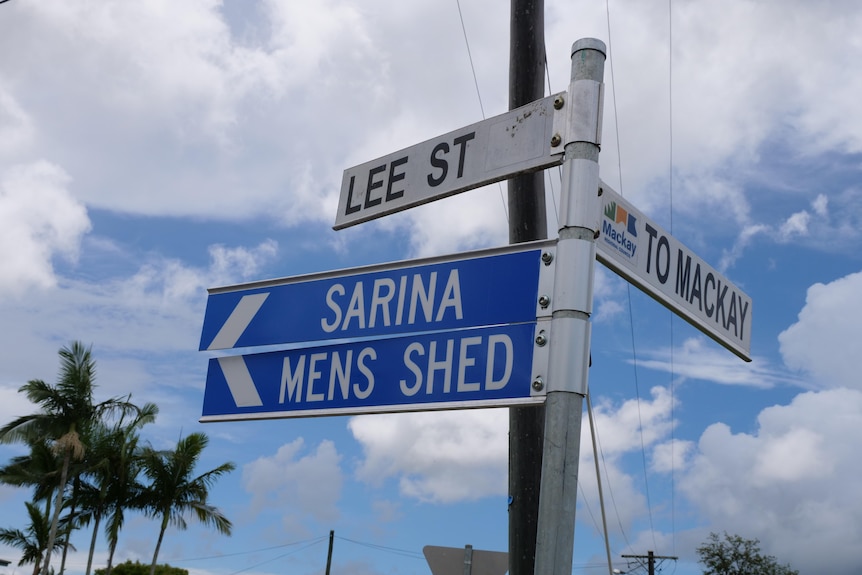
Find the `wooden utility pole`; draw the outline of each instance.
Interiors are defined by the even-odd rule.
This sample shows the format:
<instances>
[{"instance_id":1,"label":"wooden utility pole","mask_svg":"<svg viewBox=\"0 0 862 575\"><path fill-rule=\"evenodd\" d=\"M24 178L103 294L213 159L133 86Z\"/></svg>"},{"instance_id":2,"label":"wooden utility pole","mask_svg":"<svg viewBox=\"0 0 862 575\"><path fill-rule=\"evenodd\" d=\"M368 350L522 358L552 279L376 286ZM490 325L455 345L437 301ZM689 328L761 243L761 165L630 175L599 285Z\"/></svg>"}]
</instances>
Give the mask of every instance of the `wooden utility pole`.
<instances>
[{"instance_id":1,"label":"wooden utility pole","mask_svg":"<svg viewBox=\"0 0 862 575\"><path fill-rule=\"evenodd\" d=\"M509 448L509 575L532 575L534 570L545 413L544 406L510 407ZM510 40L509 108L513 109L544 97L545 54L544 33L544 0L511 0ZM547 238L546 210L543 171L516 176L508 181L509 232L510 244Z\"/></svg>"},{"instance_id":2,"label":"wooden utility pole","mask_svg":"<svg viewBox=\"0 0 862 575\"><path fill-rule=\"evenodd\" d=\"M656 560L659 560L659 564L665 560L671 560L675 561L679 558L675 556L663 556L655 555L653 551L649 550L647 555L622 555L623 558L629 559L638 562L641 567L646 567L648 575L655 575Z\"/></svg>"},{"instance_id":3,"label":"wooden utility pole","mask_svg":"<svg viewBox=\"0 0 862 575\"><path fill-rule=\"evenodd\" d=\"M334 538L334 530L331 530L329 536L329 542L327 560L325 572L325 575L330 575L331 564L332 558Z\"/></svg>"}]
</instances>

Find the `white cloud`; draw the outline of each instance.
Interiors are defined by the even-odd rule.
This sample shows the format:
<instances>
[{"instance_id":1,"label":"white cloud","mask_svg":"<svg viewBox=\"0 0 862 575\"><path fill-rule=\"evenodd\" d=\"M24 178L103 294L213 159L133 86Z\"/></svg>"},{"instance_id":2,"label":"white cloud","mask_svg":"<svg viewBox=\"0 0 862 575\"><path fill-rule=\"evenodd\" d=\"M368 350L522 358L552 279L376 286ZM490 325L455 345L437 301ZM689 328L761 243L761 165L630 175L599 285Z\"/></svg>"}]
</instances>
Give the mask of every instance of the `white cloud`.
<instances>
[{"instance_id":1,"label":"white cloud","mask_svg":"<svg viewBox=\"0 0 862 575\"><path fill-rule=\"evenodd\" d=\"M86 210L67 190L69 179L62 169L47 162L38 162L31 164L19 165L0 171L0 292L19 294L33 288L48 288L57 284L52 259L58 255L74 262L77 256L82 236L90 230L90 224Z\"/></svg>"},{"instance_id":2,"label":"white cloud","mask_svg":"<svg viewBox=\"0 0 862 575\"><path fill-rule=\"evenodd\" d=\"M823 194L819 194L811 203L813 209L818 216L824 217L828 217L828 197Z\"/></svg>"},{"instance_id":3,"label":"white cloud","mask_svg":"<svg viewBox=\"0 0 862 575\"><path fill-rule=\"evenodd\" d=\"M795 323L779 334L780 351L786 365L792 369L807 372L825 388L844 386L859 389L861 385L854 359L858 351L858 343L862 338L862 308L859 304L859 295L862 291L862 271L838 279L827 284L819 283L813 285L808 289L805 306L801 310Z\"/></svg>"},{"instance_id":4,"label":"white cloud","mask_svg":"<svg viewBox=\"0 0 862 575\"><path fill-rule=\"evenodd\" d=\"M444 412L427 412L356 417L350 420L349 428L363 447L364 457L357 469L357 475L361 480L378 485L390 477L398 477L400 494L425 501L451 502L495 495L505 495L507 488L506 478L508 411L504 409L491 409Z\"/></svg>"},{"instance_id":5,"label":"white cloud","mask_svg":"<svg viewBox=\"0 0 862 575\"><path fill-rule=\"evenodd\" d=\"M205 288L237 282L256 273L260 265L273 257L277 248L273 241L268 240L253 248L214 246L210 248L210 265L205 268L191 267L176 259L155 257L144 263L130 276L122 276L94 285L80 281L66 281L61 288L63 294L50 294L42 313L51 310L55 333L65 333L67 338L87 338L111 349L138 349L143 343L151 351L159 350L195 349L204 305L206 301ZM118 330L120 325L135 326L130 331ZM87 322L78 321L83 314L87 316Z\"/></svg>"},{"instance_id":6,"label":"white cloud","mask_svg":"<svg viewBox=\"0 0 862 575\"><path fill-rule=\"evenodd\" d=\"M775 202L770 209L752 210L750 198L756 187L767 185L771 190L810 197L815 213L842 192L831 189L817 201L818 188L801 188L794 176L773 173L771 181L756 185L765 163L774 161L774 142L781 141L782 152L803 160L826 151L844 152L862 147L862 113L850 104L862 86L862 80L853 78L823 99L818 93L842 74L845 63L862 52L859 42L848 42L853 25L862 19L858 6L848 1L821 3L730 0L725 2L681 2L672 7L670 31L667 12L660 14L649 4L627 1L611 9L613 83L608 65L604 73L608 88L605 112L604 142L601 155L603 178L612 183L617 177L617 128L619 128L622 177L626 184L626 196L648 215L667 214L671 172L670 99L673 105L673 210L719 235L735 226L758 234L743 233L733 251L725 255L719 269L725 270L733 265L751 240L772 241L778 238L760 232L775 231L790 214L769 214L770 210L780 211L785 204ZM551 76L560 88L567 77L566 62L555 59L577 36L606 36L602 15L579 4L559 5L552 3L546 9L548 48ZM825 237L853 247L857 227L852 224L820 234L810 227L805 242L823 246ZM799 240L805 222L797 215L784 230ZM797 62L818 61L813 74L798 75ZM668 63L668 37L673 37L672 70ZM555 21L566 27L557 31ZM764 44L764 30L771 41Z\"/></svg>"},{"instance_id":7,"label":"white cloud","mask_svg":"<svg viewBox=\"0 0 862 575\"><path fill-rule=\"evenodd\" d=\"M222 245L210 246L209 253L212 261L209 276L206 281L213 285L223 284L234 280L238 277L244 280L252 278L257 274L262 264L273 258L278 253L278 242L268 239L253 248L238 247L228 248Z\"/></svg>"},{"instance_id":8,"label":"white cloud","mask_svg":"<svg viewBox=\"0 0 862 575\"><path fill-rule=\"evenodd\" d=\"M700 510L713 529L759 538L765 550L805 573L821 572L823 565L829 565L830 572L849 575L862 568L854 546L862 529L862 502L858 497L858 478L862 472L862 462L857 456L857 439L862 431L862 392L848 389L801 393L790 404L767 408L758 416L758 429L753 433L733 433L725 424L713 424L704 432L691 459L691 465L680 474L679 488Z\"/></svg>"},{"instance_id":9,"label":"white cloud","mask_svg":"<svg viewBox=\"0 0 862 575\"><path fill-rule=\"evenodd\" d=\"M652 469L660 473L668 473L685 467L687 461L695 446L693 442L684 440L674 439L656 445L652 453Z\"/></svg>"},{"instance_id":10,"label":"white cloud","mask_svg":"<svg viewBox=\"0 0 862 575\"><path fill-rule=\"evenodd\" d=\"M642 478L624 471L622 462L616 458L600 460L600 472L602 476L602 486L608 520L608 529L612 536L620 534L620 524L624 533L630 533L633 525L648 513L647 499L642 492ZM582 456L578 476L579 489L578 498L579 507L577 517L580 522L591 526L597 533L601 531L600 526L601 503L599 499L594 462L592 458ZM588 441L585 437L582 441L581 453L592 451L587 448L588 444L583 441Z\"/></svg>"},{"instance_id":11,"label":"white cloud","mask_svg":"<svg viewBox=\"0 0 862 575\"><path fill-rule=\"evenodd\" d=\"M17 119L32 118L35 131L33 151L62 165L80 185L80 198L90 206L131 213L211 216L233 219L262 215L291 223L332 218L327 210L344 165L332 142L355 141L362 131L351 128L365 119L344 103L345 95L357 94L368 106L386 88L385 65L363 30L370 28L357 8L339 2L316 3L298 8L275 2L265 4L260 28L231 30L217 1L197 0L176 7L164 2L41 3L8 10L0 27L0 50L18 55L0 74L0 85L9 86L4 108ZM44 98L43 94L63 94L62 98Z\"/></svg>"},{"instance_id":12,"label":"white cloud","mask_svg":"<svg viewBox=\"0 0 862 575\"><path fill-rule=\"evenodd\" d=\"M304 440L300 438L281 446L273 456L259 458L243 467L242 478L244 488L252 497L249 513L256 514L267 508L282 513L287 524L293 524L298 516L308 515L322 523L335 521L339 515L337 506L344 480L340 465L342 456L338 453L332 441L324 440L312 452L304 448Z\"/></svg>"},{"instance_id":13,"label":"white cloud","mask_svg":"<svg viewBox=\"0 0 862 575\"><path fill-rule=\"evenodd\" d=\"M362 446L364 456L357 468L357 478L374 485L381 485L389 478L397 478L400 494L424 501L449 503L491 496L502 496L507 493L508 411L504 409L446 411L356 417L350 420L349 429ZM617 405L607 401L599 401L593 410L603 456L603 474L606 470L618 504L629 523L645 508L645 503L637 488L635 479L624 472L619 465L620 457L645 445L650 447L666 437L671 428L670 414L672 401L666 388L656 387L651 392L653 399L629 400ZM592 461L590 432L585 413L581 441L581 467L582 486L592 505L597 508L597 494Z\"/></svg>"},{"instance_id":14,"label":"white cloud","mask_svg":"<svg viewBox=\"0 0 862 575\"><path fill-rule=\"evenodd\" d=\"M616 457L635 448L640 449L642 445L650 446L668 435L673 425L670 416L672 403L676 401L671 396L667 388L656 386L650 390L652 401L645 398L629 399L616 406L605 401L597 401L594 405L594 419L600 435L602 452L607 456ZM586 425L582 433L582 445L589 445L589 431Z\"/></svg>"},{"instance_id":15,"label":"white cloud","mask_svg":"<svg viewBox=\"0 0 862 575\"><path fill-rule=\"evenodd\" d=\"M642 465L637 465L632 473L625 462L628 456L639 459L646 457L653 461L652 470L662 473L668 471L662 466L669 465L671 455L667 439L676 422L671 419L673 407L679 404L666 388L657 386L651 389L651 398L636 398L623 401L617 404L604 398L597 398L592 409L600 454L599 466L602 477L605 504L609 509L609 530L620 537L619 527L629 533L637 522L655 511L642 491ZM600 508L590 427L585 412L581 430L581 457L579 473L579 487L584 497L583 506L597 516ZM684 458L686 447L684 442L675 441L673 457L678 462ZM586 522L589 514L580 512L580 521Z\"/></svg>"},{"instance_id":16,"label":"white cloud","mask_svg":"<svg viewBox=\"0 0 862 575\"><path fill-rule=\"evenodd\" d=\"M446 199L413 211L405 216L398 225L409 227L411 234L411 252L417 257L422 257L452 253L498 245L508 244L504 202L500 197L500 189L494 185L470 193ZM506 194L504 185L502 194Z\"/></svg>"},{"instance_id":17,"label":"white cloud","mask_svg":"<svg viewBox=\"0 0 862 575\"><path fill-rule=\"evenodd\" d=\"M0 159L19 156L31 146L34 135L34 131L31 119L0 81Z\"/></svg>"},{"instance_id":18,"label":"white cloud","mask_svg":"<svg viewBox=\"0 0 862 575\"><path fill-rule=\"evenodd\" d=\"M769 227L762 224L750 224L743 227L732 247L729 251L725 251L722 255L718 268L720 271L725 272L734 265L736 261L742 254L745 249L753 240L757 235L765 233L769 231Z\"/></svg>"},{"instance_id":19,"label":"white cloud","mask_svg":"<svg viewBox=\"0 0 862 575\"><path fill-rule=\"evenodd\" d=\"M808 226L810 219L810 214L804 210L793 214L778 228L778 237L780 241L789 241L794 235L804 236L808 234Z\"/></svg>"},{"instance_id":20,"label":"white cloud","mask_svg":"<svg viewBox=\"0 0 862 575\"><path fill-rule=\"evenodd\" d=\"M186 390L201 388L204 376L200 372L205 365L193 352L198 346L207 287L235 283L256 273L260 266L275 255L276 243L265 241L255 247L211 246L209 266L203 267L189 266L176 259L153 256L143 263L130 275L103 279L97 282L61 279L56 287L28 292L26 298L0 300L0 314L9 325L29 326L24 330L0 330L0 393L15 390L29 379L38 378L53 383L56 375L58 349L75 339L92 345L98 364L99 393L105 397L133 392L136 401L155 401L164 407L178 410L164 409L159 421L188 415L188 407L176 394ZM29 412L16 402L5 402L4 406L16 409L18 414Z\"/></svg>"},{"instance_id":21,"label":"white cloud","mask_svg":"<svg viewBox=\"0 0 862 575\"><path fill-rule=\"evenodd\" d=\"M664 349L645 351L642 358L637 361L639 366L671 373L679 377L707 381L727 385L740 385L763 388L769 388L781 383L794 382L794 378L776 371L765 358L756 356L748 363L743 362L723 348L702 337L686 339L678 349Z\"/></svg>"},{"instance_id":22,"label":"white cloud","mask_svg":"<svg viewBox=\"0 0 862 575\"><path fill-rule=\"evenodd\" d=\"M233 219L265 215L290 226L309 220L331 222L342 169L481 119L465 47L440 30L461 36L460 20L428 0L397 9L377 1L357 6L337 0L299 7L281 2L258 2L239 20L217 2L194 0L179 7L160 2L43 3L16 7L0 26L0 50L18 55L0 75L6 96L0 99L15 133L31 143L32 151L60 165L80 183L80 198L90 206L134 213L193 215ZM713 226L729 219L739 226L754 226L740 176L757 166L760 148L775 134L797 130L789 145L814 135L818 150L859 148L862 119L854 102L861 80L852 78L829 91L829 106L823 106L820 87L841 75L839 62L862 49L837 40L833 32L862 17L851 3L833 13L810 3L796 2L792 11L772 1L756 5L737 1L674 5L674 166L677 176L676 210L694 214L709 213ZM624 175L630 195L646 213L666 202L668 170L668 116L667 19L642 3L627 1L612 11L614 76L614 111L608 106L602 160L608 180L617 180L616 124L619 119ZM400 218L398 226L410 229L414 254L438 253L505 242L504 209L497 186ZM507 63L506 39L493 31L505 27L505 13L489 2L477 2L462 10L487 116L505 111ZM606 11L578 4L550 3L546 8L549 71L556 91L568 84L569 47L577 36L604 36ZM814 55L819 59L808 75L799 75L793 63ZM64 93L62 101L48 101L34 95ZM415 45L428 56L417 67ZM765 28L772 31L769 44L761 41Z\"/></svg>"}]
</instances>

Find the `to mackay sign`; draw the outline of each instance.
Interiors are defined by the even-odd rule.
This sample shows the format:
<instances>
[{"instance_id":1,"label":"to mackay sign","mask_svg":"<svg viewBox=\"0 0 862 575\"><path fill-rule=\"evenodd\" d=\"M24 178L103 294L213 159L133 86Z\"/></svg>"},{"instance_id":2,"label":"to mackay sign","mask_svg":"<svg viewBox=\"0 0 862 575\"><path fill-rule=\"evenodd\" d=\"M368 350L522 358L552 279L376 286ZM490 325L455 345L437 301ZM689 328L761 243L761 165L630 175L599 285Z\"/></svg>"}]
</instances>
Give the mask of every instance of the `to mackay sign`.
<instances>
[{"instance_id":1,"label":"to mackay sign","mask_svg":"<svg viewBox=\"0 0 862 575\"><path fill-rule=\"evenodd\" d=\"M536 322L396 337L268 353L214 358L209 363L201 422L512 405L544 401L544 390L534 389L531 383L547 366L547 348L539 347L535 341L542 329ZM548 319L538 324L546 327Z\"/></svg>"},{"instance_id":2,"label":"to mackay sign","mask_svg":"<svg viewBox=\"0 0 862 575\"><path fill-rule=\"evenodd\" d=\"M748 296L722 275L639 211L606 184L602 183L601 235L597 242L597 257L600 261L743 359L750 362L752 302Z\"/></svg>"},{"instance_id":3,"label":"to mackay sign","mask_svg":"<svg viewBox=\"0 0 862 575\"><path fill-rule=\"evenodd\" d=\"M554 129L554 100L563 96L556 95L544 98L498 116L473 124L380 158L345 170L334 229L340 229L517 175L562 163L562 146L553 149L551 142Z\"/></svg>"},{"instance_id":4,"label":"to mackay sign","mask_svg":"<svg viewBox=\"0 0 862 575\"><path fill-rule=\"evenodd\" d=\"M216 350L330 340L364 338L534 321L543 311L537 302L540 281L552 282L553 267L542 262L543 252L553 256L555 245L553 241L541 241L440 257L412 260L211 289L209 293L199 350Z\"/></svg>"}]
</instances>

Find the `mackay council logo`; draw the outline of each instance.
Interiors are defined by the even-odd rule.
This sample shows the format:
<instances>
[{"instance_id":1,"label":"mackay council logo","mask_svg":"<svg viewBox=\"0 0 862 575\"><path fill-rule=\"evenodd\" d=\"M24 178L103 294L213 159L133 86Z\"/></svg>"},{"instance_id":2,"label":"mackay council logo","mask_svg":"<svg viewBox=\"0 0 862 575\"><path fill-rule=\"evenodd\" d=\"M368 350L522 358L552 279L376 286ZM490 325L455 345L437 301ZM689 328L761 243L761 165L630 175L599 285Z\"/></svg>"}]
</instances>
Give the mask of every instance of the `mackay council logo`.
<instances>
[{"instance_id":1,"label":"mackay council logo","mask_svg":"<svg viewBox=\"0 0 862 575\"><path fill-rule=\"evenodd\" d=\"M637 218L615 201L611 201L604 205L604 217L602 221L602 241L611 246L634 263L637 261Z\"/></svg>"}]
</instances>

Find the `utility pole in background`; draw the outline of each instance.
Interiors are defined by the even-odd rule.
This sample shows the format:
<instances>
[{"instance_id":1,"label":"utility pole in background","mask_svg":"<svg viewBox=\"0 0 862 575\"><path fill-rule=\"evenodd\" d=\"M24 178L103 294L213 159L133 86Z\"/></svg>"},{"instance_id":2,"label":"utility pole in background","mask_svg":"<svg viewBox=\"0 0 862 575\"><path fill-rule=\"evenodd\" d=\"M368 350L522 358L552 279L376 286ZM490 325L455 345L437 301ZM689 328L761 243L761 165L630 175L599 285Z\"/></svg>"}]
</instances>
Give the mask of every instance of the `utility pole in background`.
<instances>
[{"instance_id":1,"label":"utility pole in background","mask_svg":"<svg viewBox=\"0 0 862 575\"><path fill-rule=\"evenodd\" d=\"M510 407L509 446L509 575L532 575L534 571L545 415L545 406ZM511 0L510 41L509 108L514 109L544 97L545 55L544 28L544 0ZM547 238L546 205L542 170L508 179L509 239L511 244Z\"/></svg>"},{"instance_id":2,"label":"utility pole in background","mask_svg":"<svg viewBox=\"0 0 862 575\"><path fill-rule=\"evenodd\" d=\"M331 530L329 536L329 542L327 560L325 572L325 575L330 575L331 564L332 558L334 538L334 530Z\"/></svg>"},{"instance_id":3,"label":"utility pole in background","mask_svg":"<svg viewBox=\"0 0 862 575\"><path fill-rule=\"evenodd\" d=\"M675 556L661 556L655 555L653 551L648 551L648 555L622 555L623 558L630 559L636 561L639 567L646 567L648 575L655 575L656 560L659 560L659 564L665 560L671 560L675 561L679 558ZM645 559L647 563L643 563Z\"/></svg>"}]
</instances>

